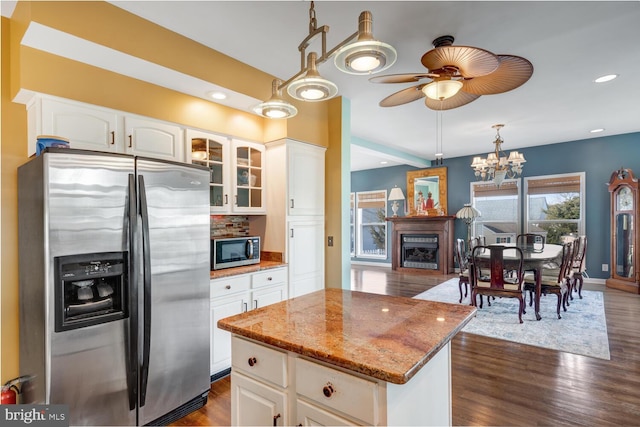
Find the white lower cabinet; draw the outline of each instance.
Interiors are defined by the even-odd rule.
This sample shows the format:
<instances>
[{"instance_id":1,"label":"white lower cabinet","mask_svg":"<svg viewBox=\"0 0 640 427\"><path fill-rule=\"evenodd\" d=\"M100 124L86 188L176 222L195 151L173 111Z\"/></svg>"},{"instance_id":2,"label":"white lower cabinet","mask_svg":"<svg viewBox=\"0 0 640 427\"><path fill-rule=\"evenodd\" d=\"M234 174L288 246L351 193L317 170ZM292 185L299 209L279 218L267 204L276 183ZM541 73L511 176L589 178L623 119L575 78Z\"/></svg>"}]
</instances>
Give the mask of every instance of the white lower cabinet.
<instances>
[{"instance_id":1,"label":"white lower cabinet","mask_svg":"<svg viewBox=\"0 0 640 427\"><path fill-rule=\"evenodd\" d=\"M287 275L287 266L257 272L237 275L211 280L210 305L211 314L210 357L210 372L212 376L229 369L231 365L231 334L217 327L217 320L285 300L288 296Z\"/></svg>"},{"instance_id":2,"label":"white lower cabinet","mask_svg":"<svg viewBox=\"0 0 640 427\"><path fill-rule=\"evenodd\" d=\"M296 406L298 425L307 426L347 426L358 425L354 421L346 419L312 404L300 399L297 399Z\"/></svg>"},{"instance_id":3,"label":"white lower cabinet","mask_svg":"<svg viewBox=\"0 0 640 427\"><path fill-rule=\"evenodd\" d=\"M231 421L232 425L237 426L258 426L262 425L285 426L290 425L287 415L287 397L286 393L245 376L234 372L232 375L232 400L240 403L232 408Z\"/></svg>"},{"instance_id":4,"label":"white lower cabinet","mask_svg":"<svg viewBox=\"0 0 640 427\"><path fill-rule=\"evenodd\" d=\"M405 384L393 384L374 378L353 373L251 340L234 335L232 339L233 345L231 386L232 392L232 424L242 426L293 425L308 426L363 425L394 425L435 426L451 425L450 343L446 345L437 353Z\"/></svg>"}]
</instances>

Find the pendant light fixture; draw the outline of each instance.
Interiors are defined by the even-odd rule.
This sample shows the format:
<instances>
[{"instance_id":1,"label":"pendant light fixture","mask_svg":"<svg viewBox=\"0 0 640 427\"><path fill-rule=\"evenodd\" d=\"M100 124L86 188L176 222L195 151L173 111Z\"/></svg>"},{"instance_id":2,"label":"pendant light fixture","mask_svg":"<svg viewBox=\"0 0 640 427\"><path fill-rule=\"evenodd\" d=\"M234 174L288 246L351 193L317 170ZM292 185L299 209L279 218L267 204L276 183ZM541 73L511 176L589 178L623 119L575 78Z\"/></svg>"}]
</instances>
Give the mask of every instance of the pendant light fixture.
<instances>
[{"instance_id":1,"label":"pendant light fixture","mask_svg":"<svg viewBox=\"0 0 640 427\"><path fill-rule=\"evenodd\" d=\"M360 75L366 75L382 71L390 67L397 60L397 54L394 48L386 43L375 40L372 33L373 21L371 12L367 11L363 11L359 17L358 37L356 42L349 44L338 49L334 60L335 66L342 71L346 73Z\"/></svg>"},{"instance_id":2,"label":"pendant light fixture","mask_svg":"<svg viewBox=\"0 0 640 427\"><path fill-rule=\"evenodd\" d=\"M483 181L492 181L498 187L500 187L505 178L512 179L520 175L523 170L523 165L526 161L523 154L516 151L510 152L508 156L502 151L502 144L504 141L498 132L505 124L496 124L491 127L497 130L494 142L495 147L494 152L488 154L486 159L479 156L474 157L471 166L474 170L477 178Z\"/></svg>"},{"instance_id":3,"label":"pendant light fixture","mask_svg":"<svg viewBox=\"0 0 640 427\"><path fill-rule=\"evenodd\" d=\"M293 98L304 101L321 101L332 98L337 94L338 90L337 86L332 82L320 76L316 65L317 55L314 51L308 54L307 69L305 76L296 80L289 84L287 91Z\"/></svg>"},{"instance_id":4,"label":"pendant light fixture","mask_svg":"<svg viewBox=\"0 0 640 427\"><path fill-rule=\"evenodd\" d=\"M279 118L287 118L295 116L297 113L297 108L283 99L281 91L279 88L283 81L279 79L274 79L272 83L272 95L270 99L253 107L253 111L261 116L274 119Z\"/></svg>"},{"instance_id":5,"label":"pendant light fixture","mask_svg":"<svg viewBox=\"0 0 640 427\"><path fill-rule=\"evenodd\" d=\"M374 39L372 33L372 14L368 11L361 12L359 18L358 30L330 50L327 51L326 36L330 28L325 25L318 27L315 13L314 2L311 1L309 13L309 33L298 46L301 57L301 68L298 72L286 81L274 80L271 99L254 107L253 111L261 116L269 118L289 118L295 116L297 109L282 99L281 91L286 88L289 95L296 99L304 101L321 101L330 99L337 95L338 89L335 84L320 76L317 67L335 55L334 61L337 68L344 72L352 74L372 74L386 69L395 63L398 55L392 46ZM315 51L306 55L306 49L314 38L320 34L322 39L320 57Z\"/></svg>"}]
</instances>

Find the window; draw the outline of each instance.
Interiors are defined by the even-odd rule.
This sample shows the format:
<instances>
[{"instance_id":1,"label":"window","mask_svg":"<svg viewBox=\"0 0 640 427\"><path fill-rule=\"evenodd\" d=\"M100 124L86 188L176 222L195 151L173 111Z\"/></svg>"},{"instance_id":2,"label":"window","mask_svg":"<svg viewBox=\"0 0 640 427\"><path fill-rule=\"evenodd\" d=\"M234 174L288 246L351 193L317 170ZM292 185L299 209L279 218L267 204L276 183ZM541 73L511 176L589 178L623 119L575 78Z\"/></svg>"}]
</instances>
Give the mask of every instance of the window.
<instances>
[{"instance_id":1,"label":"window","mask_svg":"<svg viewBox=\"0 0 640 427\"><path fill-rule=\"evenodd\" d=\"M575 239L578 235L585 234L584 201L585 173L581 172L572 174L551 175L525 178L525 193L526 231L532 233L545 234L547 243L559 244Z\"/></svg>"},{"instance_id":2,"label":"window","mask_svg":"<svg viewBox=\"0 0 640 427\"><path fill-rule=\"evenodd\" d=\"M520 179L505 180L499 188L492 182L471 182L471 193L472 205L482 214L474 220L471 236L484 236L487 244L504 243L515 243L516 237L520 232Z\"/></svg>"},{"instance_id":3,"label":"window","mask_svg":"<svg viewBox=\"0 0 640 427\"><path fill-rule=\"evenodd\" d=\"M379 191L359 192L355 194L356 209L355 214L355 224L354 229L356 233L356 253L357 257L381 258L386 258L386 223L385 219L387 215L387 195L386 190Z\"/></svg>"}]
</instances>

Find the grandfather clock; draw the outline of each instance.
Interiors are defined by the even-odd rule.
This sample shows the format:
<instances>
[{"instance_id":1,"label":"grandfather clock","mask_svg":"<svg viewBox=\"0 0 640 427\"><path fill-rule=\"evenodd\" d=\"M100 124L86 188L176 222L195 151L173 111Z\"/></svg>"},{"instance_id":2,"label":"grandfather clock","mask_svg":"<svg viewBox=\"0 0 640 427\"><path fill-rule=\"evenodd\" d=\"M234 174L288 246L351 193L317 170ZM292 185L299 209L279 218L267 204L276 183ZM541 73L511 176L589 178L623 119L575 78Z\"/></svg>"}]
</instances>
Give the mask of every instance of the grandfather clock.
<instances>
[{"instance_id":1,"label":"grandfather clock","mask_svg":"<svg viewBox=\"0 0 640 427\"><path fill-rule=\"evenodd\" d=\"M640 186L637 179L633 175L632 170L622 168L612 173L608 187L611 197L611 277L606 280L606 286L612 288L635 293L640 293L640 275L637 269L640 265L639 249L640 237L640 228L638 212L638 199Z\"/></svg>"}]
</instances>

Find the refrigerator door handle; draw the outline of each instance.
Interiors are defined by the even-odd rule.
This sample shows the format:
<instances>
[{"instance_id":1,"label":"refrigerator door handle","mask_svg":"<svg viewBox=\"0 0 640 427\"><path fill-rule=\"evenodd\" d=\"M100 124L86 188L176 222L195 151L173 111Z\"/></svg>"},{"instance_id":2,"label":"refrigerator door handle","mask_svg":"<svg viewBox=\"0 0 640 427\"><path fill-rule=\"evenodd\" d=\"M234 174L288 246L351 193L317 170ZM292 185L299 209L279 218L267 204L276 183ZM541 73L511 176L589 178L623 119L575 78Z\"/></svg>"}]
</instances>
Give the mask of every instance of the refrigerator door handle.
<instances>
[{"instance_id":1,"label":"refrigerator door handle","mask_svg":"<svg viewBox=\"0 0 640 427\"><path fill-rule=\"evenodd\" d=\"M128 174L128 203L127 212L129 252L128 264L129 292L128 290L129 329L128 333L129 337L127 359L127 385L130 410L135 410L137 405L138 375L138 332L137 327L138 323L137 290L137 266L135 262L136 257L135 244L135 238L137 231L137 204L135 174Z\"/></svg>"},{"instance_id":2,"label":"refrigerator door handle","mask_svg":"<svg viewBox=\"0 0 640 427\"><path fill-rule=\"evenodd\" d=\"M139 186L138 191L142 229L143 275L143 298L144 310L143 333L143 348L140 384L140 407L145 406L149 369L150 347L151 321L151 283L150 252L149 220L145 187L143 175L139 175L138 180Z\"/></svg>"}]
</instances>

